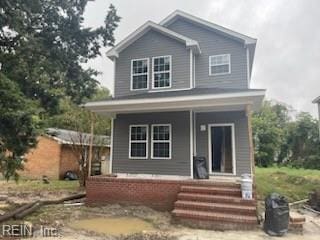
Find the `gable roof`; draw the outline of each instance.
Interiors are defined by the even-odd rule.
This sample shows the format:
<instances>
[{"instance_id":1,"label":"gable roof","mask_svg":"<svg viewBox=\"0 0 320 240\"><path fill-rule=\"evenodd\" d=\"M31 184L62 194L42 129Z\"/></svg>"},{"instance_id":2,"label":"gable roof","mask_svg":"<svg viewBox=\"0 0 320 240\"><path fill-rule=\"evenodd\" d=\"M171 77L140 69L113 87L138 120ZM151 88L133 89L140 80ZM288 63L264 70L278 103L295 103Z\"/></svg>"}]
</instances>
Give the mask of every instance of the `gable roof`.
<instances>
[{"instance_id":1,"label":"gable roof","mask_svg":"<svg viewBox=\"0 0 320 240\"><path fill-rule=\"evenodd\" d=\"M214 31L226 36L242 42L247 45L254 44L256 44L256 39L250 37L221 26L205 20L194 16L180 10L176 10L160 22L160 25L166 27L175 21L175 20L179 18L183 18L207 28Z\"/></svg>"},{"instance_id":2,"label":"gable roof","mask_svg":"<svg viewBox=\"0 0 320 240\"><path fill-rule=\"evenodd\" d=\"M75 131L63 129L55 128L47 128L46 131L46 135L52 138L57 141L61 144L71 145L75 144L76 145L88 145L90 144L90 140L91 134L89 133L83 133ZM110 137L105 135L94 135L93 141L93 145L96 146L110 146Z\"/></svg>"},{"instance_id":3,"label":"gable roof","mask_svg":"<svg viewBox=\"0 0 320 240\"><path fill-rule=\"evenodd\" d=\"M200 47L198 42L192 39L175 32L162 26L151 21L148 21L124 39L117 44L116 46L109 50L106 54L111 60L118 57L120 52L124 49L130 45L151 29L161 33L169 37L177 40L185 44L187 48L191 48L196 52L194 53L199 53L201 52Z\"/></svg>"},{"instance_id":4,"label":"gable roof","mask_svg":"<svg viewBox=\"0 0 320 240\"><path fill-rule=\"evenodd\" d=\"M311 102L314 103L320 103L320 96L316 98Z\"/></svg>"}]
</instances>

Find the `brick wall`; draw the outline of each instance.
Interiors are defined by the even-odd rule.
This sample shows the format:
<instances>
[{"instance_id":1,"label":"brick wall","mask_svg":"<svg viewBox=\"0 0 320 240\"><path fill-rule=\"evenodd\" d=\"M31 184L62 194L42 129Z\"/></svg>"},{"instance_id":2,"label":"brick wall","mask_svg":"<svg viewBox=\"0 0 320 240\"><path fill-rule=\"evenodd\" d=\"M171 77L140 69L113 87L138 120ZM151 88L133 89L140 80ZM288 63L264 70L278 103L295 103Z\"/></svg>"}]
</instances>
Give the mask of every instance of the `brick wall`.
<instances>
[{"instance_id":1,"label":"brick wall","mask_svg":"<svg viewBox=\"0 0 320 240\"><path fill-rule=\"evenodd\" d=\"M38 139L38 143L36 149L31 149L27 155L25 156L26 162L24 166L25 170L20 172L20 175L23 176L34 179L38 179L45 175L52 179L57 179L59 174L59 165L61 149L61 146L54 140L44 136L40 136Z\"/></svg>"},{"instance_id":2,"label":"brick wall","mask_svg":"<svg viewBox=\"0 0 320 240\"><path fill-rule=\"evenodd\" d=\"M151 207L158 210L167 211L171 211L177 198L177 194L180 190L180 186L186 183L186 181L172 180L141 179L135 179L117 178L96 176L98 177L90 177L87 181L86 185L87 203L90 204L106 204L111 203L143 205Z\"/></svg>"},{"instance_id":3,"label":"brick wall","mask_svg":"<svg viewBox=\"0 0 320 240\"><path fill-rule=\"evenodd\" d=\"M62 179L63 179L66 172L68 171L72 171L77 173L78 175L79 171L79 167L78 158L79 158L76 153L72 150L72 146L70 145L62 145L61 155L59 173L59 178Z\"/></svg>"}]
</instances>

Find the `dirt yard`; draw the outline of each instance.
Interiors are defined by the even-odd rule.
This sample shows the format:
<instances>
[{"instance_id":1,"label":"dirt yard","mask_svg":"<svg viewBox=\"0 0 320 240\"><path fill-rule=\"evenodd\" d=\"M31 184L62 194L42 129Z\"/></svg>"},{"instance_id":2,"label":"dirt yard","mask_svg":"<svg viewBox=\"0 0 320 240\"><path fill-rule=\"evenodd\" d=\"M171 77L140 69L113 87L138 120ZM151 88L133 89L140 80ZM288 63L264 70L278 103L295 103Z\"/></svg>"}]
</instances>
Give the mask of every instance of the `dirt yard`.
<instances>
[{"instance_id":1,"label":"dirt yard","mask_svg":"<svg viewBox=\"0 0 320 240\"><path fill-rule=\"evenodd\" d=\"M69 240L77 239L82 240L146 240L207 240L211 239L228 240L262 240L275 239L265 234L262 230L250 231L228 231L222 232L218 231L198 230L184 227L173 222L169 213L158 212L145 207L131 206L110 205L97 207L88 207L84 205L76 206L70 206L63 204L45 206L28 216L22 221L9 220L6 224L32 224L36 236L35 239L52 240L56 239ZM54 189L41 189L19 188L16 192L16 188L2 188L0 183L0 215L14 208L19 204L42 199L55 199L75 193L78 189L71 187L66 189L62 188ZM320 236L320 216L309 212L305 210L298 210L301 214L305 215L307 221L304 227L304 231L303 235L296 233L290 233L283 237L284 240L295 240L302 239L318 240ZM57 229L58 237L42 237L40 233L41 226ZM6 200L1 199L2 195Z\"/></svg>"}]
</instances>

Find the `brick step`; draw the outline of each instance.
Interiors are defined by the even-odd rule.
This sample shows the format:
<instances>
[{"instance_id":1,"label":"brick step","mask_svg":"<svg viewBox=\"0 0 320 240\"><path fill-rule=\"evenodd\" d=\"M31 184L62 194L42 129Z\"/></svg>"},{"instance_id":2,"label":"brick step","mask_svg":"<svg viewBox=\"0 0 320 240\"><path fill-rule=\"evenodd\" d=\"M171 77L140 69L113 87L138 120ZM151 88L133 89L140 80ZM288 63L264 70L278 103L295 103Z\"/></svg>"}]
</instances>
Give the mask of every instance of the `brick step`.
<instances>
[{"instance_id":1,"label":"brick step","mask_svg":"<svg viewBox=\"0 0 320 240\"><path fill-rule=\"evenodd\" d=\"M197 210L210 212L231 213L237 215L243 215L256 216L256 207L254 206L238 205L222 203L199 202L193 201L187 201L179 200L175 202L175 209L193 210Z\"/></svg>"},{"instance_id":2,"label":"brick step","mask_svg":"<svg viewBox=\"0 0 320 240\"><path fill-rule=\"evenodd\" d=\"M212 194L223 195L232 196L236 196L240 197L241 195L241 189L239 188L222 187L218 187L196 186L181 186L181 192L190 193L197 193Z\"/></svg>"},{"instance_id":3,"label":"brick step","mask_svg":"<svg viewBox=\"0 0 320 240\"><path fill-rule=\"evenodd\" d=\"M191 186L198 187L196 186L203 187L208 187L223 188L227 188L240 189L241 187L242 186L238 183L230 182L217 182L206 180L194 180L191 182L186 183L182 186Z\"/></svg>"},{"instance_id":4,"label":"brick step","mask_svg":"<svg viewBox=\"0 0 320 240\"><path fill-rule=\"evenodd\" d=\"M231 196L217 195L204 194L194 193L179 193L178 196L178 200L190 201L203 202L226 203L230 203L238 205L255 206L256 206L256 202L253 198L252 200L243 199L240 197Z\"/></svg>"},{"instance_id":5,"label":"brick step","mask_svg":"<svg viewBox=\"0 0 320 240\"><path fill-rule=\"evenodd\" d=\"M176 209L171 213L177 218L184 218L198 220L207 221L211 221L222 223L229 223L244 224L248 224L257 225L258 224L256 216L249 216L237 215L226 213L220 213L201 211L184 210L180 209Z\"/></svg>"}]
</instances>

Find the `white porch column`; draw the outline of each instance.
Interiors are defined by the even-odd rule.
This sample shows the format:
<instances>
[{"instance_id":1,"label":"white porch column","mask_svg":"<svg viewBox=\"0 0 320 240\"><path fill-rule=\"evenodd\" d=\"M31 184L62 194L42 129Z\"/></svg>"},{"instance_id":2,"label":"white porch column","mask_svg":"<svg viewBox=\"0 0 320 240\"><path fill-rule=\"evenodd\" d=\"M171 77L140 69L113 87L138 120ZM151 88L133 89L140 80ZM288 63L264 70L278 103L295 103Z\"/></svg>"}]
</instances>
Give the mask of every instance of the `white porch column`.
<instances>
[{"instance_id":1,"label":"white porch column","mask_svg":"<svg viewBox=\"0 0 320 240\"><path fill-rule=\"evenodd\" d=\"M193 180L193 162L194 148L193 150L194 146L194 135L193 133L194 129L193 120L194 122L193 115L194 117L193 112L194 111L190 110L190 128L189 126L190 132L190 175Z\"/></svg>"},{"instance_id":2,"label":"white porch column","mask_svg":"<svg viewBox=\"0 0 320 240\"><path fill-rule=\"evenodd\" d=\"M111 124L110 128L111 132L110 145L110 154L109 167L109 171L110 175L112 173L112 169L113 155L113 143L114 127L114 117L112 117L111 120Z\"/></svg>"}]
</instances>

